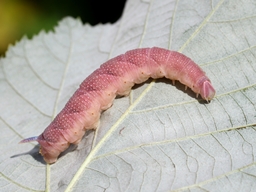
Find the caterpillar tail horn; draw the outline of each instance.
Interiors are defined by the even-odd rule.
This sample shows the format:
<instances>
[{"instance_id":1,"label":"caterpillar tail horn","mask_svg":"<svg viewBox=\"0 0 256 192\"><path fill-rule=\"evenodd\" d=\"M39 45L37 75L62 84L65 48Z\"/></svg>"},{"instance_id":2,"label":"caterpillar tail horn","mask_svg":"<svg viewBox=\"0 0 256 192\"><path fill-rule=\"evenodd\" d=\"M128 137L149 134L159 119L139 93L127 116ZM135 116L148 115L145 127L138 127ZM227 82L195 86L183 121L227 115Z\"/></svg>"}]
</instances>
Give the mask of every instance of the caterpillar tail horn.
<instances>
[{"instance_id":1,"label":"caterpillar tail horn","mask_svg":"<svg viewBox=\"0 0 256 192\"><path fill-rule=\"evenodd\" d=\"M20 143L26 143L30 142L37 141L38 137L39 136L35 136L33 137L27 138L19 142Z\"/></svg>"}]
</instances>

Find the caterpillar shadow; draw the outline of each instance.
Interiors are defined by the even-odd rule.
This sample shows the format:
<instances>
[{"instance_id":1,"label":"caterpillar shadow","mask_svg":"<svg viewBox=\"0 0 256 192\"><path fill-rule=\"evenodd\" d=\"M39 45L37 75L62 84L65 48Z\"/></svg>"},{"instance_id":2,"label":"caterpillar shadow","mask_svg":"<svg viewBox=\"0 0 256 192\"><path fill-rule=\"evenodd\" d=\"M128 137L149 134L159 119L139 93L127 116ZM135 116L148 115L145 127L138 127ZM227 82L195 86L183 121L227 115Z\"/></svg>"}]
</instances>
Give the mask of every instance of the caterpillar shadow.
<instances>
[{"instance_id":1,"label":"caterpillar shadow","mask_svg":"<svg viewBox=\"0 0 256 192\"><path fill-rule=\"evenodd\" d=\"M10 157L10 158L14 158L26 155L30 155L37 161L43 164L46 164L43 158L39 152L39 147L40 149L39 145L37 145L33 147L30 151L22 153L17 154Z\"/></svg>"},{"instance_id":2,"label":"caterpillar shadow","mask_svg":"<svg viewBox=\"0 0 256 192\"><path fill-rule=\"evenodd\" d=\"M196 93L194 93L188 86L186 90L186 86L178 81L176 79L175 84L176 85L173 85L172 80L165 78L158 78L160 79L156 79L156 83L164 83L170 86L174 86L175 87L180 91L184 92L186 94L190 97L195 99L201 104L207 104L211 101L207 101L201 98L200 94L197 98ZM140 84L136 84L131 88L133 89L137 89L144 85L145 84L149 84L151 83L153 79L151 78L146 81Z\"/></svg>"}]
</instances>

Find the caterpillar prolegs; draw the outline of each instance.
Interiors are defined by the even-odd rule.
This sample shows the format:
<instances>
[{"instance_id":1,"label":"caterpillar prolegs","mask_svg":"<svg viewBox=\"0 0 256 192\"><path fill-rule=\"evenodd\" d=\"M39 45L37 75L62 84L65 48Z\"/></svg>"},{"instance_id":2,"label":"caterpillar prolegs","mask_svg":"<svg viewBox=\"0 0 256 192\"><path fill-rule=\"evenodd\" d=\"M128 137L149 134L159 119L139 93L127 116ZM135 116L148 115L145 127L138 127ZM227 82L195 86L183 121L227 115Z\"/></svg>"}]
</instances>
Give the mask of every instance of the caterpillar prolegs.
<instances>
[{"instance_id":1,"label":"caterpillar prolegs","mask_svg":"<svg viewBox=\"0 0 256 192\"><path fill-rule=\"evenodd\" d=\"M21 143L36 141L40 144L40 152L47 163L55 163L61 152L65 151L71 143L77 145L87 130L97 128L101 112L109 108L117 95L128 95L133 85L141 83L145 81L149 78L160 78L165 77L174 81L177 80L189 87L197 94L207 101L213 99L215 92L210 80L202 69L189 58L182 54L174 51L170 51L162 48L155 47L151 48L143 48L131 50L104 63L81 83L79 87L60 112L45 130L42 134L37 137L33 137L22 140Z\"/></svg>"}]
</instances>

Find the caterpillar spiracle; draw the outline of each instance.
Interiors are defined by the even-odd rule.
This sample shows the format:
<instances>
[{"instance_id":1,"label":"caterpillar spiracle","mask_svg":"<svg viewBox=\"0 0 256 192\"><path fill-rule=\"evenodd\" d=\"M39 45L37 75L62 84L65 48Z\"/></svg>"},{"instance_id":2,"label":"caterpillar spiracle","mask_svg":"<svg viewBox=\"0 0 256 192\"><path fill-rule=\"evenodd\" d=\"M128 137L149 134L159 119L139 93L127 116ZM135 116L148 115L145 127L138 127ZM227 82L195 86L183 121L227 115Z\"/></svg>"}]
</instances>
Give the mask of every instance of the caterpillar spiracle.
<instances>
[{"instance_id":1,"label":"caterpillar spiracle","mask_svg":"<svg viewBox=\"0 0 256 192\"><path fill-rule=\"evenodd\" d=\"M152 48L143 48L131 50L104 63L81 83L79 87L60 112L44 131L40 136L24 139L19 143L24 143L33 141L37 141L40 145L40 152L46 162L50 164L56 162L59 155L68 148L70 144L78 144L87 130L92 129L96 129L99 123L100 115L102 111L108 109L117 95L125 96L129 94L133 85L141 83L145 81L149 78L160 78L165 77L174 81L177 80L189 87L198 95L200 94L203 99L207 101L213 99L215 92L210 80L202 69L189 58L182 54L174 51L170 51L162 48L154 47Z\"/></svg>"}]
</instances>

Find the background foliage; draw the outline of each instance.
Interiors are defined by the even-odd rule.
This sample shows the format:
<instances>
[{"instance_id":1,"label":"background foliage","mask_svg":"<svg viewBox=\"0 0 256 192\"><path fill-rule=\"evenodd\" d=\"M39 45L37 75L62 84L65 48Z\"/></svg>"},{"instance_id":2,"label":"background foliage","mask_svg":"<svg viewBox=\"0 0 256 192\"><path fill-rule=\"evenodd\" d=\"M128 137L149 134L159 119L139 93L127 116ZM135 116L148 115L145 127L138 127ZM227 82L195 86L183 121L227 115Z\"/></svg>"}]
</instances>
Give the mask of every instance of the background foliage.
<instances>
[{"instance_id":1,"label":"background foliage","mask_svg":"<svg viewBox=\"0 0 256 192\"><path fill-rule=\"evenodd\" d=\"M79 17L84 23L90 23L91 25L95 25L99 23L115 22L121 15L124 6L125 0L114 0L110 1L100 0L78 0L74 1L68 0L39 0L35 1L31 0L0 0L0 21L1 25L0 36L0 55L3 55L7 48L9 44L14 44L15 41L19 40L22 36L26 35L30 38L35 34L36 34L43 29L47 31L52 29L57 23L60 20L64 17L67 16Z\"/></svg>"}]
</instances>

